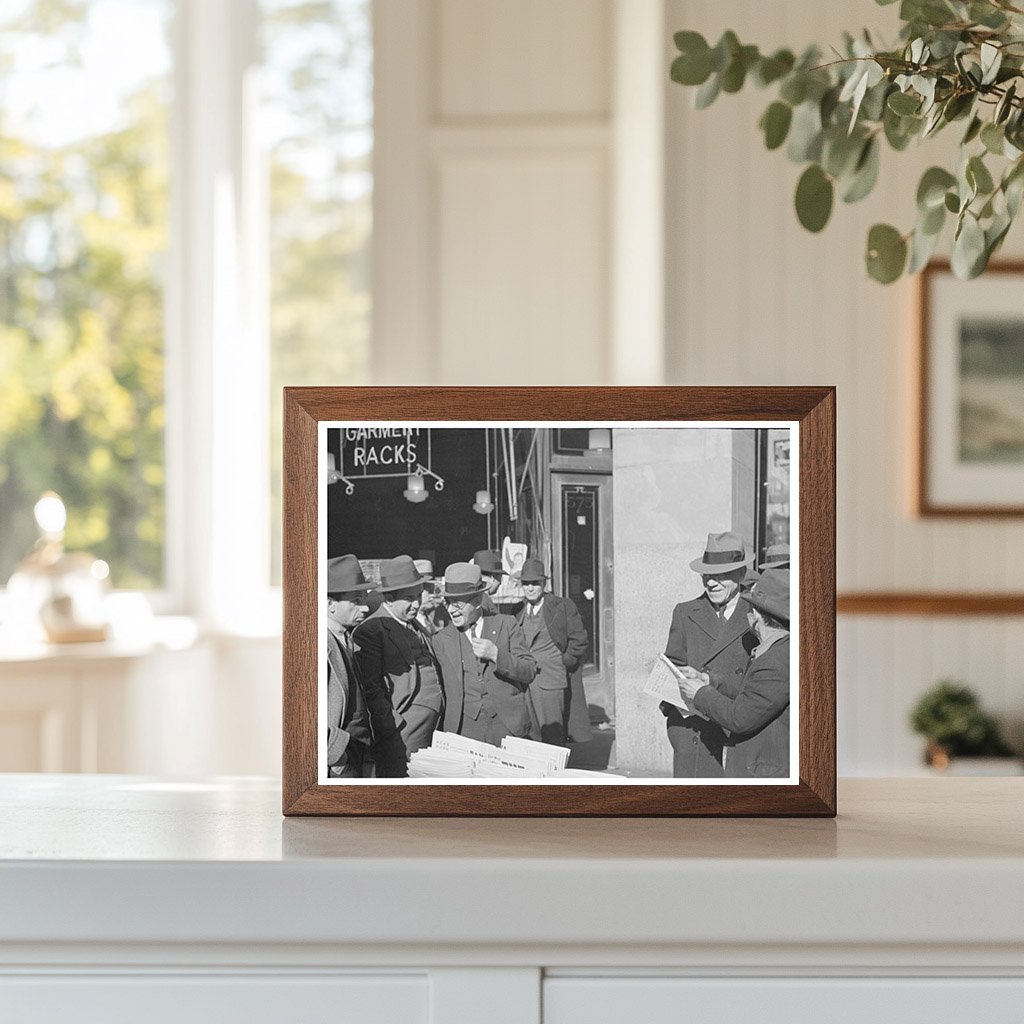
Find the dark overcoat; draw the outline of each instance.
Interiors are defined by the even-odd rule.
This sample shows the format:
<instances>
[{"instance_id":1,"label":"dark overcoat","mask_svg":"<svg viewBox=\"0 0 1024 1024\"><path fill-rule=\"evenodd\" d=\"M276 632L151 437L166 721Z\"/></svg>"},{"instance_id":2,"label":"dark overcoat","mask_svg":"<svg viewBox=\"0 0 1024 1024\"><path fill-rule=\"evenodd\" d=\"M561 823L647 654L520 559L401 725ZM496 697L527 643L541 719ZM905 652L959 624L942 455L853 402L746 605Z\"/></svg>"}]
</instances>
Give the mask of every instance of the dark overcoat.
<instances>
[{"instance_id":1,"label":"dark overcoat","mask_svg":"<svg viewBox=\"0 0 1024 1024\"><path fill-rule=\"evenodd\" d=\"M548 675L539 675L532 685L570 690L567 729L568 739L575 742L588 742L592 737L586 696L583 684L583 660L587 649L588 635L576 605L571 599L545 592L541 605L541 614L552 641L561 653L565 672L564 681L552 680ZM515 615L517 622L522 625L528 612L528 605L524 605Z\"/></svg>"},{"instance_id":2,"label":"dark overcoat","mask_svg":"<svg viewBox=\"0 0 1024 1024\"><path fill-rule=\"evenodd\" d=\"M407 626L397 621L383 606L364 620L355 630L355 640L358 646L356 661L362 679L383 687L390 699L396 724L401 732L409 753L429 744L431 734L441 712L443 701L440 676L429 641L416 622Z\"/></svg>"},{"instance_id":3,"label":"dark overcoat","mask_svg":"<svg viewBox=\"0 0 1024 1024\"><path fill-rule=\"evenodd\" d=\"M710 600L704 595L676 605L664 654L675 664L688 666L707 673L714 688L731 697L737 693L756 641L749 627L747 616L750 606L741 595L732 614L722 625ZM674 705L662 704L667 720L668 736L673 749L673 773L675 777L700 778L723 778L722 757L725 735L719 725L694 715L685 716Z\"/></svg>"},{"instance_id":4,"label":"dark overcoat","mask_svg":"<svg viewBox=\"0 0 1024 1024\"><path fill-rule=\"evenodd\" d=\"M725 747L725 776L732 778L765 778L788 777L790 772L790 640L787 634L750 662L736 695L731 697L711 686L700 688L693 705L729 732Z\"/></svg>"},{"instance_id":5,"label":"dark overcoat","mask_svg":"<svg viewBox=\"0 0 1024 1024\"><path fill-rule=\"evenodd\" d=\"M352 652L345 649L337 637L328 628L327 671L328 736L328 766L347 766L346 774L360 774L365 753L372 752L376 765L376 774L381 777L404 777L407 773L404 745L394 719L387 693L379 681L364 681L358 670L358 645L354 643Z\"/></svg>"}]
</instances>

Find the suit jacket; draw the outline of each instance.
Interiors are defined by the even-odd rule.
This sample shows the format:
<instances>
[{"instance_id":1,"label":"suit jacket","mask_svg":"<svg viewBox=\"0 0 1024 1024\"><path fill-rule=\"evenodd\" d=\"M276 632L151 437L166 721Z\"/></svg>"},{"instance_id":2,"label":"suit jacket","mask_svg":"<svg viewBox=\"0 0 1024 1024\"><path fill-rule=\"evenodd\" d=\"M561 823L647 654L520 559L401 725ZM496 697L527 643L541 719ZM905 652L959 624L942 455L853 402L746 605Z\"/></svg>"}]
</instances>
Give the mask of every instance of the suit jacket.
<instances>
[{"instance_id":1,"label":"suit jacket","mask_svg":"<svg viewBox=\"0 0 1024 1024\"><path fill-rule=\"evenodd\" d=\"M568 730L569 738L578 742L586 742L592 738L586 696L583 684L583 659L587 650L588 635L576 605L571 599L550 593L544 593L541 607L541 613L552 640L562 654L562 661L566 671L564 683L553 685L546 676L540 683L544 688L570 688L570 697ZM528 612L528 605L524 604L515 617L517 622L522 625Z\"/></svg>"},{"instance_id":2,"label":"suit jacket","mask_svg":"<svg viewBox=\"0 0 1024 1024\"><path fill-rule=\"evenodd\" d=\"M712 686L730 697L738 692L756 638L750 631L747 615L750 606L742 596L719 635L719 622L714 607L706 595L678 604L674 610L665 655L677 665L687 665L708 673ZM677 769L683 777L713 777L721 774L721 751L726 738L717 723L703 721L697 716L682 716L670 705L664 709L671 723L686 732L675 739ZM680 760L680 750L689 752Z\"/></svg>"},{"instance_id":3,"label":"suit jacket","mask_svg":"<svg viewBox=\"0 0 1024 1024\"><path fill-rule=\"evenodd\" d=\"M529 653L521 627L510 615L482 615L481 637L493 641L497 648L497 662L486 662L483 672L483 688L498 716L511 734L524 737L531 732L531 717L526 692L536 672L536 664ZM442 727L444 731L457 732L462 717L464 694L461 637L454 624L449 624L432 638L434 652L440 666L445 689L445 707Z\"/></svg>"},{"instance_id":4,"label":"suit jacket","mask_svg":"<svg viewBox=\"0 0 1024 1024\"><path fill-rule=\"evenodd\" d=\"M364 681L379 680L389 696L397 725L401 727L406 713L413 704L440 712L443 702L439 669L434 680L423 669L422 662L424 654L434 663L434 656L428 639L415 623L408 627L400 623L382 606L355 629L355 638L359 648L356 658L361 677Z\"/></svg>"},{"instance_id":5,"label":"suit jacket","mask_svg":"<svg viewBox=\"0 0 1024 1024\"><path fill-rule=\"evenodd\" d=\"M736 696L731 697L711 686L700 688L693 705L732 734L726 742L725 777L787 777L789 773L790 675L790 640L787 634L749 663Z\"/></svg>"},{"instance_id":6,"label":"suit jacket","mask_svg":"<svg viewBox=\"0 0 1024 1024\"><path fill-rule=\"evenodd\" d=\"M327 641L327 694L328 712L327 767L342 767L351 759L354 752L349 750L352 741L368 746L370 741L369 718L351 659L347 657L335 635L328 628Z\"/></svg>"},{"instance_id":7,"label":"suit jacket","mask_svg":"<svg viewBox=\"0 0 1024 1024\"><path fill-rule=\"evenodd\" d=\"M332 736L330 719L332 708L340 705L338 686L343 677L346 682L345 697L346 711L341 726L353 740L372 751L378 777L405 777L407 773L405 750L393 713L389 697L380 679L363 679L358 670L359 649L353 637L353 654L343 651L339 641L328 628L328 749L330 753Z\"/></svg>"}]
</instances>

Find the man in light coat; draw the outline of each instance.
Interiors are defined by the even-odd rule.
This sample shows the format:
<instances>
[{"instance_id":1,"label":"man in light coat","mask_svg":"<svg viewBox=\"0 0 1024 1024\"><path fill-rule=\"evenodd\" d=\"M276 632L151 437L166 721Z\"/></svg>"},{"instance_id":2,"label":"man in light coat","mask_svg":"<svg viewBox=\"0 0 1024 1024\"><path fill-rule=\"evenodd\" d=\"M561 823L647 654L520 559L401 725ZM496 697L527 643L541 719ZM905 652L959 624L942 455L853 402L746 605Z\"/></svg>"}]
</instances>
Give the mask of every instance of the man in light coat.
<instances>
[{"instance_id":1,"label":"man in light coat","mask_svg":"<svg viewBox=\"0 0 1024 1024\"><path fill-rule=\"evenodd\" d=\"M525 737L535 734L526 692L536 672L536 665L527 648L521 629L512 617L500 614L483 615L482 601L486 589L479 566L461 562L449 565L445 572L442 594L452 622L432 638L434 652L441 670L445 692L443 731L456 733L498 746L505 735Z\"/></svg>"}]
</instances>

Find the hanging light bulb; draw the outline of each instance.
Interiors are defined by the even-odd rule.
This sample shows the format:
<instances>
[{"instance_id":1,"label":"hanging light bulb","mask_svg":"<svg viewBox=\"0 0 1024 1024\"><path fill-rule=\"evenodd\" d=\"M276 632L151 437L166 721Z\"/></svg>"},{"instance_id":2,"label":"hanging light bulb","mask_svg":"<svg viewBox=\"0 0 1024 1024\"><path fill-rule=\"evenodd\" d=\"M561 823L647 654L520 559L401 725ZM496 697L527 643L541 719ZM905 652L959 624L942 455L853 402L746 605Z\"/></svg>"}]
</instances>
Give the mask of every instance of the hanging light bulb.
<instances>
[{"instance_id":1,"label":"hanging light bulb","mask_svg":"<svg viewBox=\"0 0 1024 1024\"><path fill-rule=\"evenodd\" d=\"M405 498L412 503L420 503L426 500L428 496L423 477L417 474L411 474L407 476L407 489L403 492Z\"/></svg>"},{"instance_id":2,"label":"hanging light bulb","mask_svg":"<svg viewBox=\"0 0 1024 1024\"><path fill-rule=\"evenodd\" d=\"M472 507L475 512L482 515L488 515L494 508L490 494L488 490L481 490L476 492L476 501Z\"/></svg>"},{"instance_id":3,"label":"hanging light bulb","mask_svg":"<svg viewBox=\"0 0 1024 1024\"><path fill-rule=\"evenodd\" d=\"M329 452L327 455L328 470L327 475L327 481L328 485L337 483L343 478L341 473L337 470L335 454Z\"/></svg>"},{"instance_id":4,"label":"hanging light bulb","mask_svg":"<svg viewBox=\"0 0 1024 1024\"><path fill-rule=\"evenodd\" d=\"M610 449L611 445L611 433L609 429L603 428L597 428L588 430L588 449L594 451L604 451Z\"/></svg>"}]
</instances>

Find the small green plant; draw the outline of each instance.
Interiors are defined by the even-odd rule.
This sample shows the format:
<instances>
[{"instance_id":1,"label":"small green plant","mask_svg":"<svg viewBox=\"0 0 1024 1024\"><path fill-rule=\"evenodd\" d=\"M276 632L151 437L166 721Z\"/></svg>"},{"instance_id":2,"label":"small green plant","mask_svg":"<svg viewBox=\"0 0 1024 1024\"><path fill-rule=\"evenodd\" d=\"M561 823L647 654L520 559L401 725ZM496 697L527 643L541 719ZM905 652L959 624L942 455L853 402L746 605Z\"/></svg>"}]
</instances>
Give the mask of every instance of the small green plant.
<instances>
[{"instance_id":1,"label":"small green plant","mask_svg":"<svg viewBox=\"0 0 1024 1024\"><path fill-rule=\"evenodd\" d=\"M757 46L743 44L731 29L713 47L696 31L680 31L674 37L679 54L671 65L671 77L677 83L696 88L696 107L707 108L720 93L736 93L749 81L777 93L758 123L769 151L786 145L790 161L807 165L795 189L797 219L810 232L822 231L830 218L836 194L849 204L867 197L878 181L882 143L899 152L959 121L964 127L958 168L930 167L917 186L915 226L906 233L888 224L875 224L868 233L865 265L870 276L885 285L924 268L935 251L949 216L955 220L950 263L955 274L963 279L979 276L1002 243L1024 199L1024 0L901 0L899 44L880 48L865 30L858 39L847 32L830 57L814 46L798 57L787 48L763 55ZM882 7L897 0L875 0Z\"/></svg>"},{"instance_id":2,"label":"small green plant","mask_svg":"<svg viewBox=\"0 0 1024 1024\"><path fill-rule=\"evenodd\" d=\"M980 708L978 698L970 688L951 680L943 680L923 695L910 716L910 723L914 731L945 751L948 756L1008 756L1014 753L1003 738L994 719Z\"/></svg>"}]
</instances>

